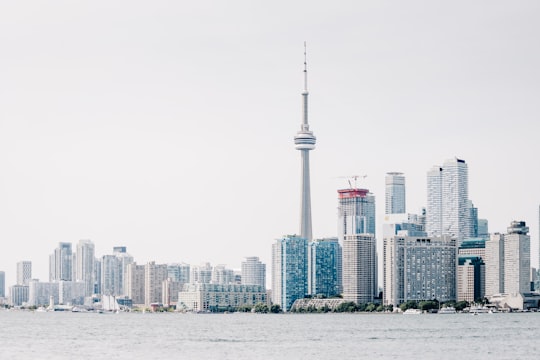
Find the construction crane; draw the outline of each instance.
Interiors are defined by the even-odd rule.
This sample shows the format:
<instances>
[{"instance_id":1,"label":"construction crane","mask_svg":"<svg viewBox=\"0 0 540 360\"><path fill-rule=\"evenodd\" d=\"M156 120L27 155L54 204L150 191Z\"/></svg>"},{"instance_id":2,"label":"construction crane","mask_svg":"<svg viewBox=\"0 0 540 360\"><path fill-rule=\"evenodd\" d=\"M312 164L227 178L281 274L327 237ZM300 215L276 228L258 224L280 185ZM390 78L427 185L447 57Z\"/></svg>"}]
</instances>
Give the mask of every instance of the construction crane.
<instances>
[{"instance_id":1,"label":"construction crane","mask_svg":"<svg viewBox=\"0 0 540 360\"><path fill-rule=\"evenodd\" d=\"M366 174L364 175L341 176L337 178L347 179L348 182L351 189L353 189L353 187L351 181L352 180L354 180L354 188L357 188L357 182L360 177L363 181L368 175Z\"/></svg>"}]
</instances>

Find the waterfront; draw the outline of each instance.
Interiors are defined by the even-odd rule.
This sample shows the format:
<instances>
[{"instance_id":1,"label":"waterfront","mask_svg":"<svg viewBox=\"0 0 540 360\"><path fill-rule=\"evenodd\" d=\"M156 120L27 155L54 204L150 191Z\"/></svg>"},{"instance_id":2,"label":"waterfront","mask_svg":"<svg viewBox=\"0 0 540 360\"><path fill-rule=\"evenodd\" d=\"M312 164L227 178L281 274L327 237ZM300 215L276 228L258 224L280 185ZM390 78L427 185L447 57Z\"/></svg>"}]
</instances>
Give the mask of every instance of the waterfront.
<instances>
[{"instance_id":1,"label":"waterfront","mask_svg":"<svg viewBox=\"0 0 540 360\"><path fill-rule=\"evenodd\" d=\"M129 359L162 358L203 359L312 359L345 358L410 359L452 359L461 358L486 359L537 359L540 348L536 341L540 336L540 313L484 314L476 317L468 314L406 316L394 314L302 314L272 315L250 314L142 314L130 313L112 314L38 313L22 311L0 311L0 358L33 359L63 359L94 358Z\"/></svg>"}]
</instances>

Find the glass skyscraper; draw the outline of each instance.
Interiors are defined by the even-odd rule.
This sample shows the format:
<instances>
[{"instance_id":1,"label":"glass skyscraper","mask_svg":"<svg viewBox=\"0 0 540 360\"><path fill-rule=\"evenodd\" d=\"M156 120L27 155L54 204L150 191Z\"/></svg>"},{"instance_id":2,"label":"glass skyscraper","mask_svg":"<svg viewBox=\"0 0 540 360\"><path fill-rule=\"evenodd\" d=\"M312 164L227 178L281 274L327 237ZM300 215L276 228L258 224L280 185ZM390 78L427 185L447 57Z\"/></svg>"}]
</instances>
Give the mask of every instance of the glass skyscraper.
<instances>
[{"instance_id":1,"label":"glass skyscraper","mask_svg":"<svg viewBox=\"0 0 540 360\"><path fill-rule=\"evenodd\" d=\"M295 300L304 298L308 293L308 253L307 255L308 244L307 239L294 235L287 235L280 239L276 240L272 247L272 260L273 264L272 271L272 296L274 304L279 304L285 312L289 311Z\"/></svg>"},{"instance_id":2,"label":"glass skyscraper","mask_svg":"<svg viewBox=\"0 0 540 360\"><path fill-rule=\"evenodd\" d=\"M385 214L400 214L406 212L406 201L405 182L405 178L402 173L396 172L390 172L386 174L385 183L386 187L385 198Z\"/></svg>"},{"instance_id":3,"label":"glass skyscraper","mask_svg":"<svg viewBox=\"0 0 540 360\"><path fill-rule=\"evenodd\" d=\"M309 243L309 254L308 275L309 273L308 286L310 295L322 295L329 297L337 295L341 293L342 260L342 251L337 238L325 238L323 239L317 239Z\"/></svg>"},{"instance_id":4,"label":"glass skyscraper","mask_svg":"<svg viewBox=\"0 0 540 360\"><path fill-rule=\"evenodd\" d=\"M450 160L445 161L442 167L438 166L431 169L427 175L427 209L426 230L430 236L450 235L458 240L458 245L464 239L473 236L473 231L471 221L471 206L468 196L468 167L464 160L455 158Z\"/></svg>"}]
</instances>

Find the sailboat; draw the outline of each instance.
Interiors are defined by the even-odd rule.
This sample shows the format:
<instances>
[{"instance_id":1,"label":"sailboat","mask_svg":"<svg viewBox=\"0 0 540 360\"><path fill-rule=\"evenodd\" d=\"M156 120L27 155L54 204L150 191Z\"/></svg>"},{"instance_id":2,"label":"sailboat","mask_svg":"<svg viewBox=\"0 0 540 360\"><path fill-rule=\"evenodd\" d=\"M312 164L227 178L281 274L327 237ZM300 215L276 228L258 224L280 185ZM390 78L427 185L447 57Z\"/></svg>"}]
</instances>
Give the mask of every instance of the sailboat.
<instances>
[{"instance_id":1,"label":"sailboat","mask_svg":"<svg viewBox=\"0 0 540 360\"><path fill-rule=\"evenodd\" d=\"M102 298L102 311L112 313L116 313L120 312L121 308L115 296L109 295L103 295Z\"/></svg>"}]
</instances>

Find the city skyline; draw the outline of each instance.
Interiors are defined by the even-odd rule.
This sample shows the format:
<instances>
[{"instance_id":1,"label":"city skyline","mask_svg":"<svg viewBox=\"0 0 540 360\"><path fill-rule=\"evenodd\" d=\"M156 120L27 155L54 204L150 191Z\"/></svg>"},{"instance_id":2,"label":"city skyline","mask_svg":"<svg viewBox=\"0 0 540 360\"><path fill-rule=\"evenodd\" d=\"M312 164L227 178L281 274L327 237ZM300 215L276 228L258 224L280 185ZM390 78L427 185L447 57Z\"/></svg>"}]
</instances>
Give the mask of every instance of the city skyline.
<instances>
[{"instance_id":1,"label":"city skyline","mask_svg":"<svg viewBox=\"0 0 540 360\"><path fill-rule=\"evenodd\" d=\"M538 265L538 206L540 202L538 144L539 51L531 46L540 27L536 20L538 5L530 1L509 6L503 2L432 4L421 0L402 4L386 2L338 5L274 4L263 9L222 3L178 5L159 1L150 9L140 3L47 5L34 3L2 5L0 27L14 36L0 39L5 55L0 60L2 79L0 103L0 237L5 245L0 258L0 270L6 272L6 285L14 284L17 261L32 260L34 277L46 281L48 256L58 243L92 239L99 256L117 244L126 245L140 262L225 263L237 268L245 256L258 256L264 264L271 264L270 246L275 239L298 231L298 154L291 145L293 131L297 130L303 41L309 42L310 70L310 123L317 132L318 147L311 157L311 184L313 239L337 236L335 191L348 186L341 176L366 175L357 186L370 189L377 199L377 250L383 247L379 220L384 212L384 177L387 172L402 172L407 180L407 212L416 213L426 204L425 176L430 167L454 156L466 160L469 168L469 193L481 219L488 219L490 232L503 232L512 220L523 220L530 224L532 266Z\"/></svg>"}]
</instances>

